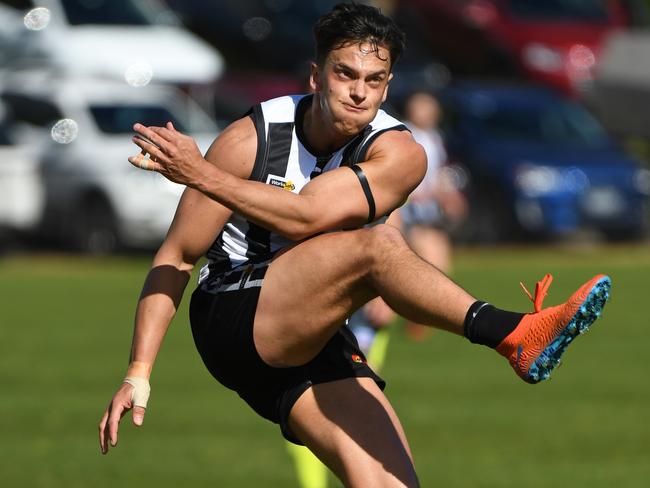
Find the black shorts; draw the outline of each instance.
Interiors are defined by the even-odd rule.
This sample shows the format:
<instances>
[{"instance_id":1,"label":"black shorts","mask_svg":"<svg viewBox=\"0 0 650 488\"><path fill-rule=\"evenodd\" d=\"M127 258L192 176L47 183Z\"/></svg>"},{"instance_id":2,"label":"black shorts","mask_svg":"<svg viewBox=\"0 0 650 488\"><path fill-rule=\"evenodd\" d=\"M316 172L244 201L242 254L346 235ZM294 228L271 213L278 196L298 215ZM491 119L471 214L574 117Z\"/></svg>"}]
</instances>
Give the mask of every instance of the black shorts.
<instances>
[{"instance_id":1,"label":"black shorts","mask_svg":"<svg viewBox=\"0 0 650 488\"><path fill-rule=\"evenodd\" d=\"M207 291L200 286L193 293L190 308L190 317L195 344L208 370L221 384L235 391L262 417L279 424L284 438L296 444L302 444L291 432L288 426L288 416L297 399L312 385L353 377L371 377L383 391L385 383L367 364L354 336L344 324L315 358L302 366L283 368L271 367L262 360L258 354L253 341L253 324L261 287L256 286L226 291ZM260 274L258 269L256 279L261 284Z\"/></svg>"}]
</instances>

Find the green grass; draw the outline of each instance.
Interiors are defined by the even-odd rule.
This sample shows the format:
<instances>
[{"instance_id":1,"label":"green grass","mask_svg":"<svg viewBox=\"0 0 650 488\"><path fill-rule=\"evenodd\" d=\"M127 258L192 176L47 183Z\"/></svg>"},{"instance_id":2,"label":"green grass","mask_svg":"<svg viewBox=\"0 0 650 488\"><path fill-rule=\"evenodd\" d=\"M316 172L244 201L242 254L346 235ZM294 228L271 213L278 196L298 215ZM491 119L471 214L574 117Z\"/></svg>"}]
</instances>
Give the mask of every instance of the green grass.
<instances>
[{"instance_id":1,"label":"green grass","mask_svg":"<svg viewBox=\"0 0 650 488\"><path fill-rule=\"evenodd\" d=\"M138 430L124 421L118 448L101 457L97 440L97 425L105 406L124 374L131 337L133 310L148 263L143 259L92 260L70 257L6 257L0 264L0 484L9 487L173 487L182 485L197 487L297 487L277 426L256 417L236 395L217 384L205 370L193 347L185 303L171 328L154 371L152 397L144 426ZM602 320L566 354L564 366L548 382L532 387L515 378L505 362L491 351L442 332L421 343L409 342L399 330L393 330L384 376L388 382L387 394L392 400L408 434L423 487L645 487L650 485L650 443L648 359L650 321L647 310L650 249L641 247L463 250L458 253L454 278L474 294L508 309L531 310L532 305L518 288L521 279L531 287L547 271L556 276L546 303L557 304L594 273L607 272L613 279L613 293Z\"/></svg>"}]
</instances>

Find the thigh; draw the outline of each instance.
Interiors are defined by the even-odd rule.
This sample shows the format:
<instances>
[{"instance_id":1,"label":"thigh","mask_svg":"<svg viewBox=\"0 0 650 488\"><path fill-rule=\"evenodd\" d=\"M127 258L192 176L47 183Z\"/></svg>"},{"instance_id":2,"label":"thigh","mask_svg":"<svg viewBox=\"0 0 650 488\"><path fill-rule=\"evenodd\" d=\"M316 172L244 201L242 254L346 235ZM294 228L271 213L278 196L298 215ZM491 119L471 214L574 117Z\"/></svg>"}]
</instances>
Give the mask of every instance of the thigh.
<instances>
[{"instance_id":1,"label":"thigh","mask_svg":"<svg viewBox=\"0 0 650 488\"><path fill-rule=\"evenodd\" d=\"M311 385L336 381L346 378L362 377L370 378L383 389L386 383L369 367L363 354L359 349L355 337L347 327L341 327L312 360L299 367L279 368L267 365L257 353L253 341L253 320L259 293L259 287L213 293L198 288L193 294L190 306L190 315L192 332L196 346L209 372L223 385L237 392L241 398L261 416L280 425L282 433L288 440L296 441L288 425L288 417L296 401Z\"/></svg>"},{"instance_id":2,"label":"thigh","mask_svg":"<svg viewBox=\"0 0 650 488\"><path fill-rule=\"evenodd\" d=\"M266 273L257 308L254 326L254 341L259 354L267 363L279 366L294 366L306 363L316 355L351 313L376 295L364 278L368 269L370 259L366 249L372 230L363 229L355 231L328 233L312 238L293 247L274 259Z\"/></svg>"},{"instance_id":3,"label":"thigh","mask_svg":"<svg viewBox=\"0 0 650 488\"><path fill-rule=\"evenodd\" d=\"M300 397L292 409L289 418L289 425L294 435L308 447L349 487L373 486L382 487L416 487L418 483L409 447L403 430L398 418L387 399L374 381L368 378L350 378L342 380L313 386Z\"/></svg>"}]
</instances>

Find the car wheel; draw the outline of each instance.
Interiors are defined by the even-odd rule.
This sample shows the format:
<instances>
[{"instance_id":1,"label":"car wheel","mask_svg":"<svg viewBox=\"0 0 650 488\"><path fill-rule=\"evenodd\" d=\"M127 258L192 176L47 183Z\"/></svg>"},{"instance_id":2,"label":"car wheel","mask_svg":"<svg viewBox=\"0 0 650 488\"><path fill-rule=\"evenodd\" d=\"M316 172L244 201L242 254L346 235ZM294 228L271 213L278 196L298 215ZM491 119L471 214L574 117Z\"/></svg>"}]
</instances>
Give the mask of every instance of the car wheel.
<instances>
[{"instance_id":1,"label":"car wheel","mask_svg":"<svg viewBox=\"0 0 650 488\"><path fill-rule=\"evenodd\" d=\"M74 248L84 253L95 255L102 255L111 254L119 249L119 236L115 216L110 204L104 197L93 195L82 200L74 213L76 218L73 224L73 243Z\"/></svg>"}]
</instances>

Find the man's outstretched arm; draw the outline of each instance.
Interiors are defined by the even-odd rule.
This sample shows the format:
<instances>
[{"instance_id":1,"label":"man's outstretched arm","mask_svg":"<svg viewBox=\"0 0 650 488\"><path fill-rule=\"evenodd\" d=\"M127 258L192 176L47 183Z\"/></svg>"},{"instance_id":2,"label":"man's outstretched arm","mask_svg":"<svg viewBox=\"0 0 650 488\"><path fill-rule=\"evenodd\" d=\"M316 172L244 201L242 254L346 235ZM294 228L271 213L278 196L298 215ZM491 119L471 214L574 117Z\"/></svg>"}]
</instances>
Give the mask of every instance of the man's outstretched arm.
<instances>
[{"instance_id":1,"label":"man's outstretched arm","mask_svg":"<svg viewBox=\"0 0 650 488\"><path fill-rule=\"evenodd\" d=\"M248 119L248 127L242 126L241 145L224 148L225 153L215 153L212 160L202 158L193 140L177 131L169 124L164 128L135 126L136 131L154 142L158 148L140 139L134 139L135 143L152 156L149 168L159 172L169 179L195 188L226 207L263 227L297 241L323 231L355 227L365 224L368 218L368 202L356 174L350 168L341 168L324 173L304 187L299 195L263 183L246 180L218 168L219 158L236 153L244 146L256 142L253 122ZM392 131L381 135L373 144L369 151L367 161L359 165L367 178L375 201L377 217L388 213L401 204L422 179L426 170L426 158L422 149L407 132ZM142 155L128 159L133 165L142 166Z\"/></svg>"},{"instance_id":2,"label":"man's outstretched arm","mask_svg":"<svg viewBox=\"0 0 650 488\"><path fill-rule=\"evenodd\" d=\"M136 425L141 425L144 418L149 377L158 352L169 325L176 312L195 263L206 252L230 216L231 211L196 190L188 188L183 194L166 239L157 253L146 279L137 306L132 347L125 381L121 384L108 405L99 424L99 440L102 453L107 454L110 445L115 446L118 440L119 420L129 410L133 409L133 420ZM231 171L239 177L246 178L252 169L254 157L254 151L248 155L248 164L241 164L240 160L246 161L246 153L239 152L236 159L221 158L223 171ZM223 132L208 151L207 158L214 152L220 153L222 146L230 146L237 143L236 130L239 121Z\"/></svg>"},{"instance_id":3,"label":"man's outstretched arm","mask_svg":"<svg viewBox=\"0 0 650 488\"><path fill-rule=\"evenodd\" d=\"M139 426L143 422L149 386L148 381L160 346L179 305L195 263L214 240L220 228L231 212L194 189L187 189L184 193L167 238L155 256L137 304L132 345L126 376L106 408L99 425L99 438L101 453L106 454L111 446L117 446L119 421L128 410L133 410L133 422Z\"/></svg>"}]
</instances>

